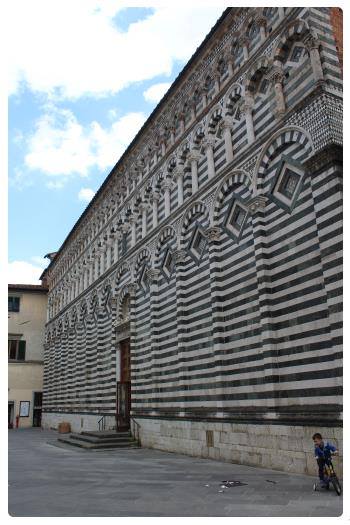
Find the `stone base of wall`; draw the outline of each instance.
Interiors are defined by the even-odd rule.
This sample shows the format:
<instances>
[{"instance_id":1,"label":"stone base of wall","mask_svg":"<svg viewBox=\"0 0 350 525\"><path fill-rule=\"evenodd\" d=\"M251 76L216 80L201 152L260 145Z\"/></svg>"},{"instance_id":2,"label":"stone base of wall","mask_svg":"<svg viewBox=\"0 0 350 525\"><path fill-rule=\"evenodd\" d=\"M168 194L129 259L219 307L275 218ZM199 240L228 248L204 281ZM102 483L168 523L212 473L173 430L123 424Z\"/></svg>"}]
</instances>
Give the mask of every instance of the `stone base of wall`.
<instances>
[{"instance_id":1,"label":"stone base of wall","mask_svg":"<svg viewBox=\"0 0 350 525\"><path fill-rule=\"evenodd\" d=\"M102 415L86 414L57 413L56 413L42 413L42 427L45 429L58 429L58 424L62 422L69 422L71 426L71 432L78 433L84 431L99 431L98 421L101 419ZM114 416L106 416L106 430L108 430L115 427L116 422Z\"/></svg>"},{"instance_id":2,"label":"stone base of wall","mask_svg":"<svg viewBox=\"0 0 350 525\"><path fill-rule=\"evenodd\" d=\"M320 432L325 440L330 442L336 446L340 453L340 457L334 460L334 465L339 477L342 477L342 429L338 427L334 428L324 427L276 425L264 425L167 420L135 418L140 427L139 432L142 446L172 452L235 463L266 468L295 473L306 474L317 476L317 467L313 449L312 435L316 432Z\"/></svg>"}]
</instances>

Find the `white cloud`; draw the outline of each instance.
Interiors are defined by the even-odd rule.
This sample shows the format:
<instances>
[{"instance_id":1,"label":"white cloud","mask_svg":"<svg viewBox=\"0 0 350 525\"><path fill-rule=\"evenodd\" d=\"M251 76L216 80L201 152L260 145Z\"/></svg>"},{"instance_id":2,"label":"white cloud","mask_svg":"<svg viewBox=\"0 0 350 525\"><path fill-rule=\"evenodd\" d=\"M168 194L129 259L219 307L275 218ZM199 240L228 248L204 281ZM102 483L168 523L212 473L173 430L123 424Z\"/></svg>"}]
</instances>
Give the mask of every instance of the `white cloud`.
<instances>
[{"instance_id":1,"label":"white cloud","mask_svg":"<svg viewBox=\"0 0 350 525\"><path fill-rule=\"evenodd\" d=\"M24 160L26 167L32 170L38 170L52 178L46 186L56 189L61 187L67 180L68 176L76 174L86 178L92 168L97 168L102 170L115 164L144 122L146 117L142 112L129 113L121 117L107 128L103 128L96 120L84 127L70 110L56 108L52 105L47 108L47 112L36 122L35 131L27 140L27 152Z\"/></svg>"},{"instance_id":2,"label":"white cloud","mask_svg":"<svg viewBox=\"0 0 350 525\"><path fill-rule=\"evenodd\" d=\"M86 202L90 202L90 200L94 197L95 193L91 188L83 188L79 191L78 195L78 199L81 201Z\"/></svg>"},{"instance_id":3,"label":"white cloud","mask_svg":"<svg viewBox=\"0 0 350 525\"><path fill-rule=\"evenodd\" d=\"M61 97L78 98L84 95L103 96L119 91L132 83L171 73L174 60L187 61L212 27L223 10L224 6L164 6L154 8L154 12L145 19L131 24L125 32L118 30L112 19L123 7L118 0L53 0L49 2L45 0L12 0L7 7L7 26L9 30L7 37L10 73L9 89L10 93L18 92L22 81L26 81L31 90Z\"/></svg>"},{"instance_id":4,"label":"white cloud","mask_svg":"<svg viewBox=\"0 0 350 525\"><path fill-rule=\"evenodd\" d=\"M156 103L160 101L163 96L169 88L171 84L172 83L159 83L151 86L145 91L144 90L143 95L144 97L147 102Z\"/></svg>"},{"instance_id":5,"label":"white cloud","mask_svg":"<svg viewBox=\"0 0 350 525\"><path fill-rule=\"evenodd\" d=\"M30 263L25 261L13 261L8 264L8 284L41 284L39 278L43 271L43 267L36 265Z\"/></svg>"},{"instance_id":6,"label":"white cloud","mask_svg":"<svg viewBox=\"0 0 350 525\"><path fill-rule=\"evenodd\" d=\"M45 269L49 264L49 260L46 258L39 256L33 256L32 255L31 260L43 269Z\"/></svg>"}]
</instances>

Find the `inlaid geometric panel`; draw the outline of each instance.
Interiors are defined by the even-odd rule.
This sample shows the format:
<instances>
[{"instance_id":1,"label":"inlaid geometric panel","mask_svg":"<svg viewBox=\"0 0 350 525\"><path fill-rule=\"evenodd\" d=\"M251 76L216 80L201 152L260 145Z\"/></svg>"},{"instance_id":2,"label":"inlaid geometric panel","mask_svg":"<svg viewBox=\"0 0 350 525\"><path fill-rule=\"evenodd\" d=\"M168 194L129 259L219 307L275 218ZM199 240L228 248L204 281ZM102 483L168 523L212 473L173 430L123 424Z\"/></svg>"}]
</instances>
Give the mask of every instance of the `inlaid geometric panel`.
<instances>
[{"instance_id":1,"label":"inlaid geometric panel","mask_svg":"<svg viewBox=\"0 0 350 525\"><path fill-rule=\"evenodd\" d=\"M195 231L189 244L189 252L190 254L195 260L198 263L202 257L207 245L207 240L202 229L198 226Z\"/></svg>"},{"instance_id":2,"label":"inlaid geometric panel","mask_svg":"<svg viewBox=\"0 0 350 525\"><path fill-rule=\"evenodd\" d=\"M283 157L277 167L275 176L272 183L270 193L270 197L276 204L290 212L293 210L297 201L302 185L304 173L301 165L293 160Z\"/></svg>"},{"instance_id":3,"label":"inlaid geometric panel","mask_svg":"<svg viewBox=\"0 0 350 525\"><path fill-rule=\"evenodd\" d=\"M231 237L238 242L242 234L244 226L247 216L247 211L243 204L238 199L233 200L231 205L226 216L226 219L224 223L224 228L229 235Z\"/></svg>"}]
</instances>

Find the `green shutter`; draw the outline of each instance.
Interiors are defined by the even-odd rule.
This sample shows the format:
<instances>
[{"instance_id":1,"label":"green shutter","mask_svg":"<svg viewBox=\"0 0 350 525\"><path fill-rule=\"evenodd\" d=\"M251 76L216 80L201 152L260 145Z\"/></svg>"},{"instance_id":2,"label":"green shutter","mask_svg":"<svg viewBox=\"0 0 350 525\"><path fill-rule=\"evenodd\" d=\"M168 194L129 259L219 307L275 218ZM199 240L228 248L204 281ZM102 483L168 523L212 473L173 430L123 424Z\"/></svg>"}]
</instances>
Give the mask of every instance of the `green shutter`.
<instances>
[{"instance_id":1,"label":"green shutter","mask_svg":"<svg viewBox=\"0 0 350 525\"><path fill-rule=\"evenodd\" d=\"M25 359L26 341L21 340L20 342L19 340L18 353L18 360L25 360Z\"/></svg>"}]
</instances>

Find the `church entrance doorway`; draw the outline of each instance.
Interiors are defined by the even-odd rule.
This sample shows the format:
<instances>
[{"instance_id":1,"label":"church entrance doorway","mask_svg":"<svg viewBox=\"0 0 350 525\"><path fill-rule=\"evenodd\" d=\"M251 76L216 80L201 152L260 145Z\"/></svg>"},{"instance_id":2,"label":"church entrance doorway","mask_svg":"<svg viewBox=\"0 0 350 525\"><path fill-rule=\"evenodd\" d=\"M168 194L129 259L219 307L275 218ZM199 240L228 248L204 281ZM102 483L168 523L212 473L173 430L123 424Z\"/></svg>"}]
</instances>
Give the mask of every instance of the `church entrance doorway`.
<instances>
[{"instance_id":1,"label":"church entrance doorway","mask_svg":"<svg viewBox=\"0 0 350 525\"><path fill-rule=\"evenodd\" d=\"M117 383L117 405L116 410L117 430L129 430L130 426L131 393L131 382L130 359L130 339L120 341L120 379Z\"/></svg>"}]
</instances>

